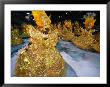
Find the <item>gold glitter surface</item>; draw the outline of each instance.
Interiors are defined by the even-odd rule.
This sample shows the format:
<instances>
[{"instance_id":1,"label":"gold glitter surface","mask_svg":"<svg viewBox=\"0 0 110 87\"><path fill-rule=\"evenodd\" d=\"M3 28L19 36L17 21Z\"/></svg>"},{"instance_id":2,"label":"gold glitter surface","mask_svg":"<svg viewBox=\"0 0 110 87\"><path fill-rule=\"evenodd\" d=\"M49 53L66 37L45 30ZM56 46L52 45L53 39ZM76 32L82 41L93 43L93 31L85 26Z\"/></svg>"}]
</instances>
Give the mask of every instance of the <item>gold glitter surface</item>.
<instances>
[{"instance_id":1,"label":"gold glitter surface","mask_svg":"<svg viewBox=\"0 0 110 87\"><path fill-rule=\"evenodd\" d=\"M90 29L93 28L94 24L96 20L96 18L95 20L93 16L88 16L85 20L85 27L86 29Z\"/></svg>"},{"instance_id":2,"label":"gold glitter surface","mask_svg":"<svg viewBox=\"0 0 110 87\"><path fill-rule=\"evenodd\" d=\"M72 20L65 20L62 26L61 22L57 23L59 24L51 24L51 20L50 19L45 12L46 11L32 11L32 15L33 15L36 22L37 26L33 27L32 25L24 25L25 30L24 30L27 35L29 36L30 43L27 48L22 49L18 57L15 70L15 76L22 77L55 77L64 76L65 67L65 63L62 57L58 51L55 47L56 46L60 36L60 38L62 38L67 41L71 41L78 47L84 49L93 49L98 52L100 52L100 34L94 35L93 36L93 32L95 32L95 29L92 29L96 20L93 16L87 16L85 19L85 29L83 29L77 21L74 24L70 21ZM46 33L46 30L49 31ZM75 26L77 27L74 27Z\"/></svg>"},{"instance_id":3,"label":"gold glitter surface","mask_svg":"<svg viewBox=\"0 0 110 87\"><path fill-rule=\"evenodd\" d=\"M20 38L20 33L18 28L14 28L14 26L11 31L11 45L14 46L18 45L23 43L23 41L21 37Z\"/></svg>"},{"instance_id":4,"label":"gold glitter surface","mask_svg":"<svg viewBox=\"0 0 110 87\"><path fill-rule=\"evenodd\" d=\"M31 25L27 26L30 27L29 31L31 39L30 37L30 39L32 44L30 45L26 48L22 50L17 61L15 73L16 76L39 76L37 77L45 76L46 78L46 76L50 77L48 76L55 77L53 76L57 77L55 76L59 77L57 76L63 76L64 72L65 64L63 59L56 48L55 47L58 41L58 34L57 36L58 32L57 31L53 31L52 33L47 36L46 35L46 40L45 38L41 32L36 30Z\"/></svg>"},{"instance_id":5,"label":"gold glitter surface","mask_svg":"<svg viewBox=\"0 0 110 87\"><path fill-rule=\"evenodd\" d=\"M72 42L78 47L83 49L94 50L98 52L100 52L100 42L95 40L94 35L92 35L92 31L93 32L95 31L93 29L88 31L89 30L83 29L81 27L80 32L81 30L80 35L81 36L76 37L78 36L76 36L72 38Z\"/></svg>"},{"instance_id":6,"label":"gold glitter surface","mask_svg":"<svg viewBox=\"0 0 110 87\"><path fill-rule=\"evenodd\" d=\"M50 26L51 22L50 17L48 17L44 10L33 10L32 12L32 16L33 15L37 25L43 27L48 28Z\"/></svg>"}]
</instances>

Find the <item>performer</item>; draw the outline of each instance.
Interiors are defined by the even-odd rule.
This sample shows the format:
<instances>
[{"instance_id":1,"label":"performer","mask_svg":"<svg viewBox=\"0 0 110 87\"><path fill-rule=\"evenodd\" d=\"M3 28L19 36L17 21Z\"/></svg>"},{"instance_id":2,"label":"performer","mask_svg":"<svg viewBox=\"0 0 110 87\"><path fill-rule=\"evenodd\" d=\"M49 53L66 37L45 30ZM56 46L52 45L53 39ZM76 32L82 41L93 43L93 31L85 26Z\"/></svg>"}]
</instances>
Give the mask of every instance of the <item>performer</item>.
<instances>
[{"instance_id":1,"label":"performer","mask_svg":"<svg viewBox=\"0 0 110 87\"><path fill-rule=\"evenodd\" d=\"M45 31L45 28L48 28L48 25L44 24L47 22L42 21L45 20L46 19L40 20L41 21L43 22L37 22L40 21L38 20L36 21L38 24L39 27L36 27L36 28L31 25L26 25L28 26L24 25L29 29L27 29L30 36L30 43L28 47L23 49L22 49L20 53L16 64L15 75L15 76L24 77L28 76L31 77L55 77L64 76L65 66L65 65L64 61L62 57L58 51L55 47L58 41L58 33L57 29L53 31L49 34L45 34L41 32ZM46 16L43 11L41 11L37 14L38 17L41 17L44 15ZM42 12L43 12L43 13L43 15L41 15L42 14ZM40 15L39 16L38 15L39 13ZM40 26L40 30L39 28ZM41 25L42 24L44 25Z\"/></svg>"}]
</instances>

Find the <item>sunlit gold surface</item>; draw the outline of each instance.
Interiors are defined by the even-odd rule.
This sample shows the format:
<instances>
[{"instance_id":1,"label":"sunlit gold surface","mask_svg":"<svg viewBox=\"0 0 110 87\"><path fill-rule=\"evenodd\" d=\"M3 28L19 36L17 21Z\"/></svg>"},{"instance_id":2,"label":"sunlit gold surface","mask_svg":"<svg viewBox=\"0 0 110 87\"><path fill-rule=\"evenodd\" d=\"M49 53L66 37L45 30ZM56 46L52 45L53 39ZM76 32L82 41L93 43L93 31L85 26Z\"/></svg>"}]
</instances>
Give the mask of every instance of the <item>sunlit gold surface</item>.
<instances>
[{"instance_id":1,"label":"sunlit gold surface","mask_svg":"<svg viewBox=\"0 0 110 87\"><path fill-rule=\"evenodd\" d=\"M32 44L30 45L26 48L22 50L17 61L15 75L18 76L48 76L55 77L53 76L57 77L55 76L59 77L57 76L63 76L64 72L64 68L65 66L64 61L55 47L58 41L58 38L57 31L53 31L52 33L47 36L36 30L31 25L27 26L31 29L29 29L30 36L30 40Z\"/></svg>"}]
</instances>

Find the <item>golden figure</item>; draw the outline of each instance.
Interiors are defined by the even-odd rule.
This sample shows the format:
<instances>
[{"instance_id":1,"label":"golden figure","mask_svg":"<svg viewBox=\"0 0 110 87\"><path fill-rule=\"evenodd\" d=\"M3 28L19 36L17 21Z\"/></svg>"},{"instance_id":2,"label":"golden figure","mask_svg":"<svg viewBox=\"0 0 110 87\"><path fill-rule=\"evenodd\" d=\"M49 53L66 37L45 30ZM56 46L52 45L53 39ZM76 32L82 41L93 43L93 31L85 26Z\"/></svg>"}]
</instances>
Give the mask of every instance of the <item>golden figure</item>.
<instances>
[{"instance_id":1,"label":"golden figure","mask_svg":"<svg viewBox=\"0 0 110 87\"><path fill-rule=\"evenodd\" d=\"M82 31L81 28L82 28L77 20L76 22L75 20L74 27L74 32L75 36L80 36Z\"/></svg>"},{"instance_id":2,"label":"golden figure","mask_svg":"<svg viewBox=\"0 0 110 87\"><path fill-rule=\"evenodd\" d=\"M91 31L87 31L86 29L82 29L81 27L80 31L81 29L80 36L77 37L76 35L72 40L73 43L80 48L85 49L91 49L91 44L93 43L94 39Z\"/></svg>"},{"instance_id":3,"label":"golden figure","mask_svg":"<svg viewBox=\"0 0 110 87\"><path fill-rule=\"evenodd\" d=\"M72 24L71 20L66 20L65 19L63 28L67 29L68 31L72 32Z\"/></svg>"},{"instance_id":4,"label":"golden figure","mask_svg":"<svg viewBox=\"0 0 110 87\"><path fill-rule=\"evenodd\" d=\"M96 34L92 34L95 32L95 29L93 29L95 21L97 20L95 19L94 18L95 14L93 13L89 13L86 15L84 15L85 21L85 29L84 29L81 27L80 27L78 22L76 20L75 25L74 34L75 34L71 41L78 47L82 49L93 50L94 50L98 52L100 52L100 40L99 42L100 37L99 37L101 35L97 34L100 35L98 36Z\"/></svg>"},{"instance_id":5,"label":"golden figure","mask_svg":"<svg viewBox=\"0 0 110 87\"><path fill-rule=\"evenodd\" d=\"M78 47L82 49L90 50L94 50L98 52L100 52L100 43L99 38L101 37L97 37L98 40L97 41L95 37L97 36L92 34L94 33L92 32L95 32L95 30L89 30L89 31L85 29L81 28L80 29L80 35L78 36L74 36L71 41Z\"/></svg>"},{"instance_id":6,"label":"golden figure","mask_svg":"<svg viewBox=\"0 0 110 87\"><path fill-rule=\"evenodd\" d=\"M25 37L29 37L29 32L26 31L29 31L29 27L28 29L27 24L23 24L23 25L22 29L23 27L22 32L22 36Z\"/></svg>"},{"instance_id":7,"label":"golden figure","mask_svg":"<svg viewBox=\"0 0 110 87\"><path fill-rule=\"evenodd\" d=\"M97 14L93 13L88 13L88 14L84 16L85 20L84 25L85 23L85 28L88 30L93 28L94 26L95 21L96 23L96 19L94 19L94 16Z\"/></svg>"},{"instance_id":8,"label":"golden figure","mask_svg":"<svg viewBox=\"0 0 110 87\"><path fill-rule=\"evenodd\" d=\"M46 25L44 21L41 18L44 16L41 16L39 17L40 14L45 15L45 12L44 11L38 12L38 14L35 13L38 11L34 11L33 14L36 19L36 22L38 25L38 27L37 26L36 28L31 25L27 25L25 26L27 29L28 34L29 32L30 38L30 45L27 47L23 49L22 49L20 53L16 64L15 75L16 76L24 77L28 76L33 77L55 77L64 76L65 64L63 59L58 51L55 47L58 41L58 30L56 29L50 33L46 34L42 33L43 32L44 32L46 28L50 27L50 25L48 24ZM39 26L43 26L41 27L39 27ZM38 17L40 18L38 18L36 17ZM40 28L42 29L40 29L38 28ZM40 31L42 30L42 32Z\"/></svg>"},{"instance_id":9,"label":"golden figure","mask_svg":"<svg viewBox=\"0 0 110 87\"><path fill-rule=\"evenodd\" d=\"M73 27L71 20L65 20L64 23L62 31L62 35L63 39L67 41L71 41L72 37L73 39L74 33L72 31L72 25Z\"/></svg>"},{"instance_id":10,"label":"golden figure","mask_svg":"<svg viewBox=\"0 0 110 87\"><path fill-rule=\"evenodd\" d=\"M16 26L12 27L11 32L11 45L13 46L18 45L23 43L23 41L21 37L20 38L20 33L18 28L16 27L18 26L14 27Z\"/></svg>"}]
</instances>

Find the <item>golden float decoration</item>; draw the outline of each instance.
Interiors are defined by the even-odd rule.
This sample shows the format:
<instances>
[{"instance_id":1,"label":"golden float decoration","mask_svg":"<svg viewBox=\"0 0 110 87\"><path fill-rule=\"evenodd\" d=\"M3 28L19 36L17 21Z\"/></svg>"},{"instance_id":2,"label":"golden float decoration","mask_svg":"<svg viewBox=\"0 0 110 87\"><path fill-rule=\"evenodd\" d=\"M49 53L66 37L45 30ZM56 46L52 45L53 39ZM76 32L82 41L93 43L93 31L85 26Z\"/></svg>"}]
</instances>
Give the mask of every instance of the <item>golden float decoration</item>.
<instances>
[{"instance_id":1,"label":"golden float decoration","mask_svg":"<svg viewBox=\"0 0 110 87\"><path fill-rule=\"evenodd\" d=\"M58 51L55 47L58 41L58 31L56 30L53 31L49 34L44 34L40 31L39 30L37 26L36 28L31 25L26 25L25 27L29 28L27 30L28 34L29 32L30 38L30 45L29 43L28 47L22 49L20 53L16 64L15 75L15 76L24 77L28 77L26 76L33 77L55 77L64 76L65 65L64 61L62 57ZM45 25L46 25L46 28L47 26L43 20L43 19L40 18L44 16L42 15L46 15L47 14L43 12L45 11L35 11L31 13L35 14L34 15L36 21L38 25L43 27L44 29ZM36 18L39 17L38 19ZM40 23L39 21L40 19Z\"/></svg>"}]
</instances>

